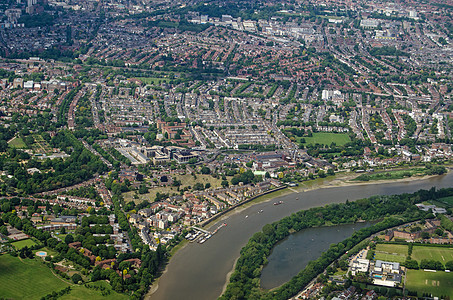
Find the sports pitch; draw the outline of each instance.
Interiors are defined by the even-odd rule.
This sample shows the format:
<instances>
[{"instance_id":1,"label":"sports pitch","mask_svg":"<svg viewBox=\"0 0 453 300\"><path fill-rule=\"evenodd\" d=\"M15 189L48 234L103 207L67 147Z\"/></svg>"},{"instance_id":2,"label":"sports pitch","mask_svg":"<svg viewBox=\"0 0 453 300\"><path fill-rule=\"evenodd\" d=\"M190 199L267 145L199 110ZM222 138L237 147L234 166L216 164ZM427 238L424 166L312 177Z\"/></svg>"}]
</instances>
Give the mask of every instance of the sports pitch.
<instances>
[{"instance_id":1,"label":"sports pitch","mask_svg":"<svg viewBox=\"0 0 453 300\"><path fill-rule=\"evenodd\" d=\"M407 290L412 291L417 291L419 296L423 296L423 293L428 293L438 297L445 296L453 297L453 273L449 273L441 271L433 272L428 272L421 270L408 270L407 273L406 286Z\"/></svg>"},{"instance_id":2,"label":"sports pitch","mask_svg":"<svg viewBox=\"0 0 453 300\"><path fill-rule=\"evenodd\" d=\"M442 262L444 264L449 261L453 261L453 248L437 247L414 246L413 249L412 256L411 254L412 259L416 260L420 262L422 259L435 260ZM451 276L453 277L453 273Z\"/></svg>"}]
</instances>

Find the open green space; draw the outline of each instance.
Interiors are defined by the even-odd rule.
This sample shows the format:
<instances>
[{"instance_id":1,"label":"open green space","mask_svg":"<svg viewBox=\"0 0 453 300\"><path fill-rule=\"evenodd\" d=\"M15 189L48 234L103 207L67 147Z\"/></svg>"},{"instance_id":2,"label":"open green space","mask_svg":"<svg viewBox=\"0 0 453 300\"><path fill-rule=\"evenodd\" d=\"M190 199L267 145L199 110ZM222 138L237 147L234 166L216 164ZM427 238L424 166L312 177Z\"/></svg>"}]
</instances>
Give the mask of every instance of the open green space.
<instances>
[{"instance_id":1,"label":"open green space","mask_svg":"<svg viewBox=\"0 0 453 300\"><path fill-rule=\"evenodd\" d=\"M58 291L68 286L69 285L54 275L48 267L43 264L39 258L21 260L17 257L13 257L7 254L0 256L0 294L2 298L11 299L38 299L54 291Z\"/></svg>"},{"instance_id":2,"label":"open green space","mask_svg":"<svg viewBox=\"0 0 453 300\"><path fill-rule=\"evenodd\" d=\"M302 137L306 140L304 144L313 144L311 145L317 144L330 145L334 143L339 146L341 146L351 141L348 134L342 133L332 133L320 132L316 132L315 134L314 132L312 137Z\"/></svg>"},{"instance_id":3,"label":"open green space","mask_svg":"<svg viewBox=\"0 0 453 300\"><path fill-rule=\"evenodd\" d=\"M46 252L47 254L47 256L51 256L52 257L58 255L58 254L55 250L45 247L42 248L38 250L34 250L33 253L36 255L37 252Z\"/></svg>"},{"instance_id":4,"label":"open green space","mask_svg":"<svg viewBox=\"0 0 453 300\"><path fill-rule=\"evenodd\" d=\"M117 293L118 292L113 291L108 283L104 281L100 281L93 283L89 283L89 286L94 286L103 287L111 292L107 295L102 295L102 291L91 288L87 288L83 285L77 286L72 286L72 289L70 293L63 296L58 299L70 300L87 299L94 300L101 299L124 300L130 298L126 295Z\"/></svg>"},{"instance_id":5,"label":"open green space","mask_svg":"<svg viewBox=\"0 0 453 300\"><path fill-rule=\"evenodd\" d=\"M413 169L401 170L389 171L385 172L369 173L363 174L352 180L355 181L361 181L382 180L389 180L400 179L415 176L419 176L424 175L426 170L423 168L415 168Z\"/></svg>"},{"instance_id":6,"label":"open green space","mask_svg":"<svg viewBox=\"0 0 453 300\"><path fill-rule=\"evenodd\" d=\"M384 252L389 254L406 256L408 253L408 246L406 245L385 244L377 244L376 247L376 252Z\"/></svg>"},{"instance_id":7,"label":"open green space","mask_svg":"<svg viewBox=\"0 0 453 300\"><path fill-rule=\"evenodd\" d=\"M8 143L10 147L22 149L27 148L26 144L25 143L22 138L18 137L16 137L10 141Z\"/></svg>"},{"instance_id":8,"label":"open green space","mask_svg":"<svg viewBox=\"0 0 453 300\"><path fill-rule=\"evenodd\" d=\"M378 260L397 262L401 263L405 261L408 251L408 247L405 245L383 244L377 244L376 246L375 255L375 259Z\"/></svg>"},{"instance_id":9,"label":"open green space","mask_svg":"<svg viewBox=\"0 0 453 300\"><path fill-rule=\"evenodd\" d=\"M26 240L22 240L15 242L13 242L12 245L18 250L19 250L27 246L30 247L36 245L36 244L33 240L29 239L24 239Z\"/></svg>"},{"instance_id":10,"label":"open green space","mask_svg":"<svg viewBox=\"0 0 453 300\"><path fill-rule=\"evenodd\" d=\"M422 296L424 292L425 293L429 293L436 297L442 296L446 296L453 297L453 274L441 271L433 272L426 272L422 270L411 270L411 269L407 271L406 285L406 289L410 291L418 291L418 296Z\"/></svg>"},{"instance_id":11,"label":"open green space","mask_svg":"<svg viewBox=\"0 0 453 300\"><path fill-rule=\"evenodd\" d=\"M449 261L453 260L453 248L435 247L414 246L413 251L411 257L416 260L420 262L422 259L435 260L442 262L444 264ZM453 273L449 276L453 277Z\"/></svg>"},{"instance_id":12,"label":"open green space","mask_svg":"<svg viewBox=\"0 0 453 300\"><path fill-rule=\"evenodd\" d=\"M437 200L437 201L445 204L449 206L450 207L452 207L453 205L453 196L449 196L451 197L446 197L438 199Z\"/></svg>"},{"instance_id":13,"label":"open green space","mask_svg":"<svg viewBox=\"0 0 453 300\"><path fill-rule=\"evenodd\" d=\"M390 254L386 253L375 252L375 260L379 260L393 262L397 262L402 263L406 260L406 256Z\"/></svg>"}]
</instances>

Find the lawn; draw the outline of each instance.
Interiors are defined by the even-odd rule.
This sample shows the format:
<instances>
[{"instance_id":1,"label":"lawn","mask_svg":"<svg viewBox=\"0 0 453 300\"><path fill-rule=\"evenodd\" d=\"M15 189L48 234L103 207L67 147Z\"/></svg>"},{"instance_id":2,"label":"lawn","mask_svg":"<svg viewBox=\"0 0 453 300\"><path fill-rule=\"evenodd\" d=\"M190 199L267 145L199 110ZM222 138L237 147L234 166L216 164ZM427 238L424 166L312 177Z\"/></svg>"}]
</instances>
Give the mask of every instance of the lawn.
<instances>
[{"instance_id":1,"label":"lawn","mask_svg":"<svg viewBox=\"0 0 453 300\"><path fill-rule=\"evenodd\" d=\"M326 145L330 145L331 143L335 143L336 145L341 146L351 141L348 134L342 133L336 133L316 132L318 133L313 133L313 137L304 137L305 141L304 145L305 144L311 144L313 145L317 143L320 144Z\"/></svg>"},{"instance_id":2,"label":"lawn","mask_svg":"<svg viewBox=\"0 0 453 300\"><path fill-rule=\"evenodd\" d=\"M378 260L397 262L401 263L405 261L407 256L408 248L406 245L383 244L377 244L376 246L375 255L375 259Z\"/></svg>"},{"instance_id":3,"label":"lawn","mask_svg":"<svg viewBox=\"0 0 453 300\"><path fill-rule=\"evenodd\" d=\"M23 149L28 147L26 145L22 138L18 137L16 137L9 142L9 146L14 147L12 148L16 148Z\"/></svg>"},{"instance_id":4,"label":"lawn","mask_svg":"<svg viewBox=\"0 0 453 300\"><path fill-rule=\"evenodd\" d=\"M426 272L422 270L408 270L407 273L406 284L406 288L410 291L418 291L418 296L422 296L423 293L430 293L434 296L448 296L453 297L453 274L441 271L435 272Z\"/></svg>"},{"instance_id":5,"label":"lawn","mask_svg":"<svg viewBox=\"0 0 453 300\"><path fill-rule=\"evenodd\" d=\"M438 201L448 205L449 207L453 206L453 196L449 196L451 197L446 197L438 199L436 200Z\"/></svg>"},{"instance_id":6,"label":"lawn","mask_svg":"<svg viewBox=\"0 0 453 300\"><path fill-rule=\"evenodd\" d=\"M68 286L69 285L52 274L51 270L41 262L40 258L32 259L25 259L22 261L17 257L13 257L9 255L2 255L0 258L0 294L2 298L21 299L38 299L54 291L58 291Z\"/></svg>"},{"instance_id":7,"label":"lawn","mask_svg":"<svg viewBox=\"0 0 453 300\"><path fill-rule=\"evenodd\" d=\"M15 250L19 250L27 246L30 247L36 245L36 244L33 240L29 239L25 239L20 241L14 242L11 244L17 249Z\"/></svg>"},{"instance_id":8,"label":"lawn","mask_svg":"<svg viewBox=\"0 0 453 300\"><path fill-rule=\"evenodd\" d=\"M376 252L384 252L390 254L394 254L398 255L407 256L408 252L408 246L406 245L385 244L377 244L376 247Z\"/></svg>"},{"instance_id":9,"label":"lawn","mask_svg":"<svg viewBox=\"0 0 453 300\"><path fill-rule=\"evenodd\" d=\"M58 255L58 254L55 250L45 247L42 248L38 250L33 251L34 254L36 255L37 252L42 252L42 251L47 253L47 256L51 256L52 257Z\"/></svg>"},{"instance_id":10,"label":"lawn","mask_svg":"<svg viewBox=\"0 0 453 300\"><path fill-rule=\"evenodd\" d=\"M375 260L379 260L393 262L397 262L402 263L406 260L406 256L383 253L375 252Z\"/></svg>"},{"instance_id":11,"label":"lawn","mask_svg":"<svg viewBox=\"0 0 453 300\"><path fill-rule=\"evenodd\" d=\"M72 289L70 293L63 296L58 299L69 300L88 299L92 300L101 299L124 300L130 298L126 295L117 293L118 292L113 291L108 283L104 281L99 281L95 283L89 283L90 286L96 285L97 286L104 286L108 290L110 290L110 294L106 296L103 296L101 291L89 288L83 286L72 286Z\"/></svg>"},{"instance_id":12,"label":"lawn","mask_svg":"<svg viewBox=\"0 0 453 300\"><path fill-rule=\"evenodd\" d=\"M432 247L414 246L412 256L411 254L412 259L414 259L420 262L422 259L435 260L442 262L444 264L449 261L453 260L453 248L436 247ZM453 274L449 275L453 277Z\"/></svg>"}]
</instances>

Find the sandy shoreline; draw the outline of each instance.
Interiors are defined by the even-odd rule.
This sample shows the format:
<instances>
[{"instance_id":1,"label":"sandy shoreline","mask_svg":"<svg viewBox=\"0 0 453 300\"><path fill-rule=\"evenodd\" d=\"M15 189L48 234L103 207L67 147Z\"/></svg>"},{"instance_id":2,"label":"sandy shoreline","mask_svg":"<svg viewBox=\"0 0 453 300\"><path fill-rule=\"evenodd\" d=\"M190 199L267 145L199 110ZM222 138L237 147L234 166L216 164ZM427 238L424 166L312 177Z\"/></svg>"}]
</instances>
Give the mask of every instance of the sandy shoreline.
<instances>
[{"instance_id":1,"label":"sandy shoreline","mask_svg":"<svg viewBox=\"0 0 453 300\"><path fill-rule=\"evenodd\" d=\"M240 206L222 216L218 219L214 220L202 227L210 227L215 222L221 221L235 214L237 214L250 207L259 203L271 201L277 197L286 196L290 194L296 194L323 188L347 187L352 186L384 184L389 183L407 182L427 179L443 175L427 175L419 177L410 177L399 179L366 181L358 182L350 181L361 174L350 173L352 174L343 174L330 179L329 178L322 180L322 182L309 181L301 183L298 187L294 187L276 191L270 194L264 195L257 198L250 202ZM166 273L168 268L166 267L162 274L150 287L150 289L144 299L151 299L152 294L156 292L158 288L160 279L162 275ZM231 276L235 269L238 258L235 261L232 269L227 274L225 283L222 290L222 294L223 294L229 282ZM185 248L189 243L180 248L179 251ZM448 169L448 173L452 170ZM452 166L447 166L448 168Z\"/></svg>"}]
</instances>

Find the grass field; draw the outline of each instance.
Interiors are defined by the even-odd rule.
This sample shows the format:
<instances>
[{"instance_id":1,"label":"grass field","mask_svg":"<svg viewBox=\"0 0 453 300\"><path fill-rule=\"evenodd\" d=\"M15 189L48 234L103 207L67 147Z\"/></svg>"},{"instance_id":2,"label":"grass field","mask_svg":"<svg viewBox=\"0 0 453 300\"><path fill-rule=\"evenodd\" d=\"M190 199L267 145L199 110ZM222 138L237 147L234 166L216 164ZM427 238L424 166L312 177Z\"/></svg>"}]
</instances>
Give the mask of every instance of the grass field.
<instances>
[{"instance_id":1,"label":"grass field","mask_svg":"<svg viewBox=\"0 0 453 300\"><path fill-rule=\"evenodd\" d=\"M406 245L383 244L377 244L376 247L376 252L384 252L390 254L394 254L398 255L407 256L408 252L408 246Z\"/></svg>"},{"instance_id":2,"label":"grass field","mask_svg":"<svg viewBox=\"0 0 453 300\"><path fill-rule=\"evenodd\" d=\"M14 242L11 244L17 249L15 250L19 250L27 246L30 247L36 245L36 244L33 240L29 239L25 239L20 241Z\"/></svg>"},{"instance_id":3,"label":"grass field","mask_svg":"<svg viewBox=\"0 0 453 300\"><path fill-rule=\"evenodd\" d=\"M422 259L435 260L439 261L445 264L445 262L453 260L453 248L435 247L421 247L415 246L414 245L413 250L411 257L416 260L420 262ZM453 273L449 276L453 277Z\"/></svg>"},{"instance_id":4,"label":"grass field","mask_svg":"<svg viewBox=\"0 0 453 300\"><path fill-rule=\"evenodd\" d=\"M313 137L304 137L305 141L305 144L316 144L316 143L325 145L329 145L333 142L340 146L345 144L350 141L349 135L344 133L336 133L316 132L318 133L313 133Z\"/></svg>"},{"instance_id":5,"label":"grass field","mask_svg":"<svg viewBox=\"0 0 453 300\"><path fill-rule=\"evenodd\" d=\"M58 291L68 286L69 285L53 275L50 269L41 262L38 258L30 260L29 258L22 261L17 257L13 257L9 255L2 255L0 258L0 294L2 298L21 299L39 299L44 296L53 291Z\"/></svg>"},{"instance_id":6,"label":"grass field","mask_svg":"<svg viewBox=\"0 0 453 300\"><path fill-rule=\"evenodd\" d=\"M34 255L35 254L38 252L39 252L43 251L47 253L47 256L51 256L52 257L58 255L58 254L55 250L45 247L42 248L38 250L33 251Z\"/></svg>"},{"instance_id":7,"label":"grass field","mask_svg":"<svg viewBox=\"0 0 453 300\"><path fill-rule=\"evenodd\" d=\"M449 196L451 197L446 197L438 199L436 200L439 202L446 204L450 207L452 207L453 205L453 196Z\"/></svg>"},{"instance_id":8,"label":"grass field","mask_svg":"<svg viewBox=\"0 0 453 300\"><path fill-rule=\"evenodd\" d=\"M418 296L422 296L423 293L430 293L434 296L453 296L453 274L440 271L436 272L426 272L422 270L408 270L407 273L406 284L406 288L411 291L418 291Z\"/></svg>"},{"instance_id":9,"label":"grass field","mask_svg":"<svg viewBox=\"0 0 453 300\"><path fill-rule=\"evenodd\" d=\"M101 299L124 300L130 298L126 295L120 294L113 291L108 283L104 281L99 281L95 283L89 283L92 285L103 286L109 290L110 290L110 294L104 297L99 290L92 289L86 288L82 285L83 286L72 286L72 289L70 293L63 296L58 299L70 300L87 299L94 300Z\"/></svg>"},{"instance_id":10,"label":"grass field","mask_svg":"<svg viewBox=\"0 0 453 300\"><path fill-rule=\"evenodd\" d=\"M406 260L406 256L389 254L385 253L380 253L376 252L375 255L375 260L379 260L393 262L397 262L402 263Z\"/></svg>"},{"instance_id":11,"label":"grass field","mask_svg":"<svg viewBox=\"0 0 453 300\"><path fill-rule=\"evenodd\" d=\"M24 141L20 138L17 137L13 139L9 142L9 145L10 147L22 149L27 148L27 147Z\"/></svg>"},{"instance_id":12,"label":"grass field","mask_svg":"<svg viewBox=\"0 0 453 300\"><path fill-rule=\"evenodd\" d=\"M381 244L380 244L376 245L375 255L375 259L378 260L388 261L395 262L399 262L401 263L405 261L407 256L408 248L406 245Z\"/></svg>"}]
</instances>

